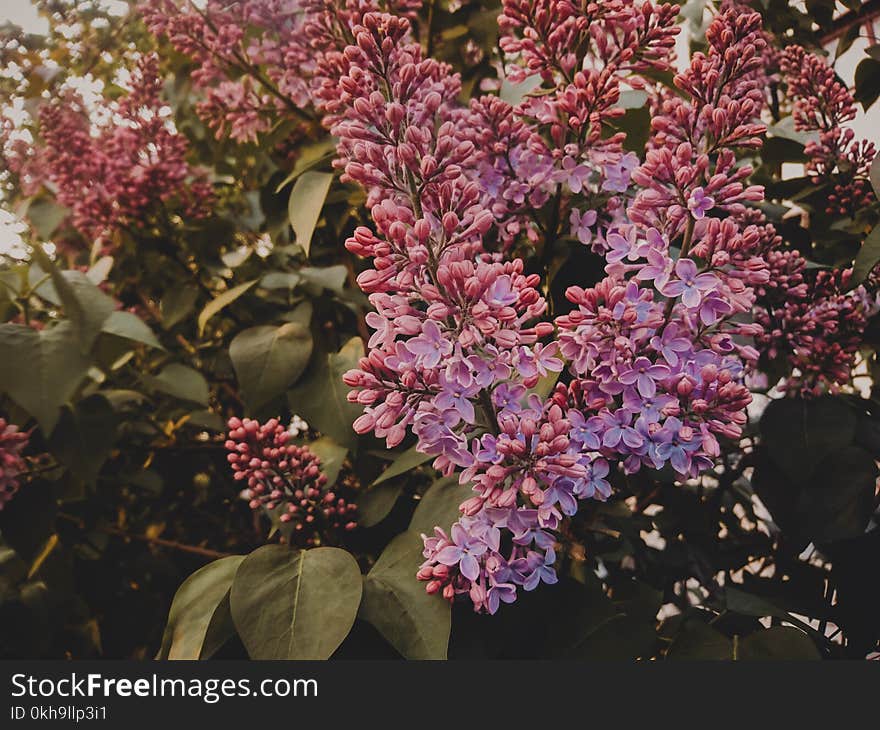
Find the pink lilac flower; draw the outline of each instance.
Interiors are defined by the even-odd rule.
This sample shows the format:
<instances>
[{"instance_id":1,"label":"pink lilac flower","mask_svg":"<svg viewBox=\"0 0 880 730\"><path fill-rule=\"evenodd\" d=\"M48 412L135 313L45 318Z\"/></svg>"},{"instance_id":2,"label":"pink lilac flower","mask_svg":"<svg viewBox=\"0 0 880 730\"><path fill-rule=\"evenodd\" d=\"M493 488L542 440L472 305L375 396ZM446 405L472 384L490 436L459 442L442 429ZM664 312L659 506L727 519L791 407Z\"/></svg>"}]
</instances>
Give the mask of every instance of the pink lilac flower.
<instances>
[{"instance_id":1,"label":"pink lilac flower","mask_svg":"<svg viewBox=\"0 0 880 730\"><path fill-rule=\"evenodd\" d=\"M40 132L44 146L36 151L40 159L41 182L52 188L59 203L71 209L71 223L84 237L109 245L112 232L128 227L144 226L144 221L165 207L175 207L188 215L204 215L213 197L205 172L191 167L186 160L188 143L163 114L161 95L163 80L159 73L158 58L152 54L143 57L133 74L130 93L117 102L104 100L107 121L96 125L77 93L69 92L54 99L39 110Z\"/></svg>"},{"instance_id":2,"label":"pink lilac flower","mask_svg":"<svg viewBox=\"0 0 880 730\"><path fill-rule=\"evenodd\" d=\"M597 213L593 210L587 210L582 213L578 209L573 208L570 215L570 222L572 234L575 237L584 245L589 245L593 237L593 231L590 229L597 223Z\"/></svg>"},{"instance_id":3,"label":"pink lilac flower","mask_svg":"<svg viewBox=\"0 0 880 730\"><path fill-rule=\"evenodd\" d=\"M661 290L665 297L681 297L682 303L687 307L692 309L698 307L705 293L713 290L719 285L719 279L712 273L699 273L695 262L690 259L684 258L677 261L674 268L677 278L666 283Z\"/></svg>"},{"instance_id":4,"label":"pink lilac flower","mask_svg":"<svg viewBox=\"0 0 880 730\"><path fill-rule=\"evenodd\" d=\"M688 199L688 208L695 219L702 219L708 211L714 207L715 203L714 198L706 194L702 187L697 187L692 190Z\"/></svg>"},{"instance_id":5,"label":"pink lilac flower","mask_svg":"<svg viewBox=\"0 0 880 730\"><path fill-rule=\"evenodd\" d=\"M788 46L780 57L780 66L794 101L793 116L796 130L819 132L819 139L808 142L804 151L809 159L806 168L814 183L833 182L833 189L828 195L827 213L850 216L876 199L870 181L870 166L877 154L876 146L867 140L857 140L852 129L844 126L856 117L855 100L851 92L838 78L833 68L823 59L814 54L808 53L800 46Z\"/></svg>"},{"instance_id":6,"label":"pink lilac flower","mask_svg":"<svg viewBox=\"0 0 880 730\"><path fill-rule=\"evenodd\" d=\"M17 426L0 417L0 511L14 497L20 486L20 475L26 471L26 465L21 453L27 446L29 438L27 433L19 431Z\"/></svg>"},{"instance_id":7,"label":"pink lilac flower","mask_svg":"<svg viewBox=\"0 0 880 730\"><path fill-rule=\"evenodd\" d=\"M618 192L626 192L629 186L632 172L639 164L639 159L634 153L630 152L622 156L618 162L614 163L605 164L602 169L604 178L601 189L605 191Z\"/></svg>"},{"instance_id":8,"label":"pink lilac flower","mask_svg":"<svg viewBox=\"0 0 880 730\"><path fill-rule=\"evenodd\" d=\"M356 505L328 488L326 475L321 471L321 460L308 447L294 444L290 432L276 419L271 419L264 424L254 420L233 417L228 421L227 458L236 481L243 481L247 484L243 494L253 510L264 509L280 522L291 542L306 547L336 541L341 533L355 528Z\"/></svg>"}]
</instances>

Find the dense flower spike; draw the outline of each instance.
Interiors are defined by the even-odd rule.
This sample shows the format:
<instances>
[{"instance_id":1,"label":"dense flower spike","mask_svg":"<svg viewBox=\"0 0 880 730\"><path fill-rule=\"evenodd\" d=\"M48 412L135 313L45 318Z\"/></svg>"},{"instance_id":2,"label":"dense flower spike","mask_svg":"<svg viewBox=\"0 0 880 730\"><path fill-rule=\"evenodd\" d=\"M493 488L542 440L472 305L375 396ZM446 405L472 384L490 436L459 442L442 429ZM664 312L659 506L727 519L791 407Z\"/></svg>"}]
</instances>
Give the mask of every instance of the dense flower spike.
<instances>
[{"instance_id":1,"label":"dense flower spike","mask_svg":"<svg viewBox=\"0 0 880 730\"><path fill-rule=\"evenodd\" d=\"M107 101L100 115L91 114L78 94L72 91L54 99L40 109L40 133L45 145L26 157L8 155L7 161L13 169L29 178L33 190L43 183L53 188L58 202L71 209L72 225L89 239L109 244L111 234L120 229L140 225L152 215L167 214L166 207L189 216L202 214L213 196L204 172L193 169L186 161L187 139L177 132L168 118L170 111L160 99L162 79L158 72L158 58L153 54L142 58L131 80L131 91L118 102Z\"/></svg>"},{"instance_id":2,"label":"dense flower spike","mask_svg":"<svg viewBox=\"0 0 880 730\"><path fill-rule=\"evenodd\" d=\"M782 54L780 64L794 102L793 116L796 130L818 132L818 138L807 143L805 153L809 159L807 170L817 184L823 181L834 185L828 196L828 214L851 215L875 200L869 177L870 164L878 152L872 142L856 139L853 130L845 126L856 117L855 99L849 90L837 77L833 69L822 59L798 46L790 46Z\"/></svg>"},{"instance_id":3,"label":"dense flower spike","mask_svg":"<svg viewBox=\"0 0 880 730\"><path fill-rule=\"evenodd\" d=\"M679 235L696 219L700 219L710 210L722 211L735 217L744 211L746 204L763 199L763 188L744 184L752 171L751 167L740 164L735 152L759 147L765 127L757 123L764 101L760 70L766 41L761 29L761 15L729 9L718 15L707 30L708 52L695 54L688 69L675 77L675 85L686 94L685 98L668 91L659 97L651 123L653 133L644 163L633 172L633 180L643 188L637 194L629 212L633 222L656 227L669 238Z\"/></svg>"},{"instance_id":4,"label":"dense flower spike","mask_svg":"<svg viewBox=\"0 0 880 730\"><path fill-rule=\"evenodd\" d=\"M28 445L28 434L18 430L17 426L9 423L4 419L0 417L0 511L13 497L20 487L19 478L26 466L20 452Z\"/></svg>"},{"instance_id":5,"label":"dense flower spike","mask_svg":"<svg viewBox=\"0 0 880 730\"><path fill-rule=\"evenodd\" d=\"M240 142L255 141L258 134L269 130L278 112L294 110L309 103L307 72L310 65L308 47L302 34L302 13L299 3L286 0L248 0L233 3L216 0L197 4L188 0L146 0L138 6L152 33L167 37L176 49L192 57L197 64L192 76L194 83L205 92L205 100L198 105L199 113L219 137L227 134ZM258 28L262 32L252 35L248 33L248 28ZM227 77L234 70L240 78L233 80ZM268 69L267 75L261 75L263 65Z\"/></svg>"},{"instance_id":6,"label":"dense flower spike","mask_svg":"<svg viewBox=\"0 0 880 730\"><path fill-rule=\"evenodd\" d=\"M327 477L321 470L321 460L307 447L291 443L293 436L290 429L285 429L276 418L263 424L251 419L240 419L233 417L228 422L228 438L225 445L235 481L246 481L247 486L243 493L253 510L264 508L273 518L277 518L291 542L306 547L337 541L340 532L355 529L356 506L327 488Z\"/></svg>"},{"instance_id":7,"label":"dense flower spike","mask_svg":"<svg viewBox=\"0 0 880 730\"><path fill-rule=\"evenodd\" d=\"M199 114L215 132L218 138L227 135L240 142L255 142L260 134L268 131L280 117L308 118L312 99L312 85L322 78L316 67L316 51L326 52L336 47L335 32L344 33L367 12L382 9L408 14L420 5L419 0L242 0L235 2L216 0L200 3L184 0L142 0L139 9L150 30L157 35L166 37L177 50L191 57L197 64L191 78L206 97L198 106Z\"/></svg>"},{"instance_id":8,"label":"dense flower spike","mask_svg":"<svg viewBox=\"0 0 880 730\"><path fill-rule=\"evenodd\" d=\"M796 252L774 251L768 257L772 273L770 279L759 291L758 305L755 309L755 320L763 326L763 332L756 341L767 362L782 361L788 365L793 374L782 383L783 390L808 396L838 392L841 386L850 382L855 360L863 341L865 327L869 318L878 311L878 299L870 297L864 286L848 287L853 270L808 272L804 258Z\"/></svg>"},{"instance_id":9,"label":"dense flower spike","mask_svg":"<svg viewBox=\"0 0 880 730\"><path fill-rule=\"evenodd\" d=\"M584 73L585 59L565 60L549 46L573 47L570 37L552 41L533 28L579 13L563 2L556 17L539 7L506 5L505 28L526 28L527 43L506 38L506 49L557 91L525 102L508 116L497 104L477 103L469 110L499 119L507 136L489 148L528 150L499 169L456 129L458 80L407 41L408 23L392 16L368 15L353 30L356 45L346 48L339 84L325 86L324 107L348 177L366 186L380 236L361 228L347 245L355 253L373 257L376 266L358 279L378 311L367 321L376 331L360 369L345 375L354 400L367 408L354 427L386 437L393 447L411 427L423 452L437 456L434 466L448 472L461 467L461 482L472 484L476 495L462 504L463 516L449 534L439 529L427 542L420 577L448 597L467 592L476 608L492 611L524 589L555 580L553 530L577 509L578 499L608 497L609 459L630 471L669 464L685 479L711 466L722 437L739 437L750 395L741 381L755 350L732 341L735 334L755 335L755 327L733 324L731 316L747 311L755 299L751 287L767 279L758 235L705 215L715 204L741 212L742 186L693 175L682 209L688 218L694 257L672 261L668 236L680 230L641 229L626 221L622 207L603 235L610 278L591 291L572 288L568 296L578 309L558 319L559 345L535 342L552 331L529 323L543 314L546 306L518 260L502 263L486 258L483 236L510 211L485 203L501 190L519 189L503 199L536 207L558 191L576 195L627 192L632 164L621 148L622 137L600 140L601 122L615 117L620 73L660 64L673 36L670 8L612 3L603 11L590 7L586 16L605 23L592 57L600 71ZM746 55L758 26L754 18L738 24L730 12L713 29L720 42ZM560 355L570 362L572 381L546 402L526 392L543 376L561 369ZM759 110L756 103L713 130L733 143L762 130L741 120ZM693 92L692 112L706 107L707 82L690 80L703 72L701 59L683 81ZM737 59L727 73L749 93L752 66ZM571 207L578 226L596 219ZM552 146L566 153L554 159Z\"/></svg>"}]
</instances>

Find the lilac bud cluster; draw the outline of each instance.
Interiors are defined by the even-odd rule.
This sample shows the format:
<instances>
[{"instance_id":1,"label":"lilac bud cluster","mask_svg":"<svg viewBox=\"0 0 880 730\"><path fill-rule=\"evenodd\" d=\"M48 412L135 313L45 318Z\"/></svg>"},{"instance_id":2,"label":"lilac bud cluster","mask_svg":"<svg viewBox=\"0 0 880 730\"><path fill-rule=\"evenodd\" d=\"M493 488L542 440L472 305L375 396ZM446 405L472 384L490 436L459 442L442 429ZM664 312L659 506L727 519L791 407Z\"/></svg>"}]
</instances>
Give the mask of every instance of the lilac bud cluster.
<instances>
[{"instance_id":1,"label":"lilac bud cluster","mask_svg":"<svg viewBox=\"0 0 880 730\"><path fill-rule=\"evenodd\" d=\"M337 540L342 532L354 530L357 506L328 488L326 475L321 471L321 460L308 447L291 443L293 437L277 419L271 419L264 424L254 420L233 417L228 421L227 458L236 481L246 481L247 487L243 493L252 509L264 509L272 516L277 518L292 542L307 547Z\"/></svg>"}]
</instances>

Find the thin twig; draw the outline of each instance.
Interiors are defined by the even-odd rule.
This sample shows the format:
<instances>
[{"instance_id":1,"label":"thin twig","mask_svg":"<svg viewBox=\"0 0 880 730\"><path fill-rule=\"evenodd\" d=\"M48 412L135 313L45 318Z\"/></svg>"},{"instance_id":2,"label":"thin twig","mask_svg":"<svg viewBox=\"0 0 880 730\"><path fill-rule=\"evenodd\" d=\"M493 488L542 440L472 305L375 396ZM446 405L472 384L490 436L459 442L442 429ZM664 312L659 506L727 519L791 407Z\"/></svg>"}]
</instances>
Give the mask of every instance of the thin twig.
<instances>
[{"instance_id":1,"label":"thin twig","mask_svg":"<svg viewBox=\"0 0 880 730\"><path fill-rule=\"evenodd\" d=\"M96 526L91 528L95 531L129 540L135 540L158 546L211 558L216 559L227 557L231 554L160 538L130 533L118 528L103 526ZM58 513L59 517L75 523L81 529L87 529L84 521L72 515L64 513Z\"/></svg>"}]
</instances>

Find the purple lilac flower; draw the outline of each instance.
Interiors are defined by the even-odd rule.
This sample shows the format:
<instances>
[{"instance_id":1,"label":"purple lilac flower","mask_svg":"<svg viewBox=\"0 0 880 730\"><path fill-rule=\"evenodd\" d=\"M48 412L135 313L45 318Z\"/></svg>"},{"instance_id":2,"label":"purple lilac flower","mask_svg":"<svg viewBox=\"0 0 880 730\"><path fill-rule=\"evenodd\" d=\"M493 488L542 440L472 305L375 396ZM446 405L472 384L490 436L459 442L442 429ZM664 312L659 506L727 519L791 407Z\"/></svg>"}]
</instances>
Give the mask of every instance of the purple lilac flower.
<instances>
[{"instance_id":1,"label":"purple lilac flower","mask_svg":"<svg viewBox=\"0 0 880 730\"><path fill-rule=\"evenodd\" d=\"M679 474L685 475L690 473L692 454L701 447L700 440L693 438L687 440L682 437L684 427L681 421L675 417L668 417L662 429L658 434L664 440L657 447L657 455L664 461L668 461Z\"/></svg>"},{"instance_id":2,"label":"purple lilac flower","mask_svg":"<svg viewBox=\"0 0 880 730\"><path fill-rule=\"evenodd\" d=\"M542 582L549 584L554 584L558 582L558 578L552 565L555 560L555 554L552 560L548 560L548 556L536 551L529 551L525 558L520 558L512 562L511 568L519 578L524 590L529 591L533 590Z\"/></svg>"},{"instance_id":3,"label":"purple lilac flower","mask_svg":"<svg viewBox=\"0 0 880 730\"><path fill-rule=\"evenodd\" d=\"M698 220L704 218L707 211L714 207L716 201L711 196L707 195L702 187L697 187L690 194L687 205L694 218Z\"/></svg>"},{"instance_id":4,"label":"purple lilac flower","mask_svg":"<svg viewBox=\"0 0 880 730\"><path fill-rule=\"evenodd\" d=\"M658 290L662 291L669 279L673 269L673 262L666 252L652 248L648 250L647 256L648 264L640 269L636 274L636 278L640 281L653 281Z\"/></svg>"},{"instance_id":5,"label":"purple lilac flower","mask_svg":"<svg viewBox=\"0 0 880 730\"><path fill-rule=\"evenodd\" d=\"M441 359L452 353L452 343L444 337L439 325L431 319L425 321L422 327L422 334L408 340L405 344L407 350L418 358L423 367L436 368L440 363Z\"/></svg>"},{"instance_id":6,"label":"purple lilac flower","mask_svg":"<svg viewBox=\"0 0 880 730\"><path fill-rule=\"evenodd\" d=\"M565 182L573 193L578 194L584 189L592 173L591 169L586 165L578 163L576 159L570 156L566 156L562 162L562 169L560 173L560 182Z\"/></svg>"},{"instance_id":7,"label":"purple lilac flower","mask_svg":"<svg viewBox=\"0 0 880 730\"><path fill-rule=\"evenodd\" d=\"M656 382L669 376L671 370L666 365L653 363L645 357L638 357L627 371L622 372L619 376L619 381L625 385L636 385L639 394L646 398L652 398L656 393Z\"/></svg>"},{"instance_id":8,"label":"purple lilac flower","mask_svg":"<svg viewBox=\"0 0 880 730\"><path fill-rule=\"evenodd\" d=\"M591 242L593 235L591 228L597 222L597 214L595 210L587 210L582 213L576 209L572 209L570 217L570 221L572 233L582 244L587 245Z\"/></svg>"},{"instance_id":9,"label":"purple lilac flower","mask_svg":"<svg viewBox=\"0 0 880 730\"><path fill-rule=\"evenodd\" d=\"M591 418L589 420L580 410L572 409L565 414L571 425L569 436L572 441L581 445L585 449L598 451L601 447L599 435L603 429L603 424Z\"/></svg>"},{"instance_id":10,"label":"purple lilac flower","mask_svg":"<svg viewBox=\"0 0 880 730\"><path fill-rule=\"evenodd\" d=\"M697 265L692 259L684 258L677 261L675 267L675 272L678 278L665 284L661 291L667 297L681 297L683 304L690 309L698 308L702 299L702 293L715 289L719 283L718 277L710 273L697 273Z\"/></svg>"},{"instance_id":11,"label":"purple lilac flower","mask_svg":"<svg viewBox=\"0 0 880 730\"><path fill-rule=\"evenodd\" d=\"M460 523L456 523L452 526L451 535L453 545L446 546L437 553L435 557L440 564L451 566L458 565L462 575L472 581L476 580L480 572L480 568L478 558L485 554L488 549L486 544L470 535Z\"/></svg>"},{"instance_id":12,"label":"purple lilac flower","mask_svg":"<svg viewBox=\"0 0 880 730\"><path fill-rule=\"evenodd\" d=\"M647 242L638 240L638 229L634 226L628 226L624 230L618 229L606 235L606 242L609 248L606 258L609 264L619 262L625 259L634 262L646 256L651 248Z\"/></svg>"},{"instance_id":13,"label":"purple lilac flower","mask_svg":"<svg viewBox=\"0 0 880 730\"><path fill-rule=\"evenodd\" d=\"M639 159L634 153L630 152L621 157L618 162L609 164L603 166L603 171L604 179L602 185L602 190L614 192L625 192L629 185L632 172L639 164Z\"/></svg>"},{"instance_id":14,"label":"purple lilac flower","mask_svg":"<svg viewBox=\"0 0 880 730\"><path fill-rule=\"evenodd\" d=\"M679 355L691 351L693 346L689 338L682 336L683 332L675 323L670 323L663 330L662 335L652 337L650 344L653 349L661 354L671 366L675 367L679 361Z\"/></svg>"},{"instance_id":15,"label":"purple lilac flower","mask_svg":"<svg viewBox=\"0 0 880 730\"><path fill-rule=\"evenodd\" d=\"M580 499L595 498L605 500L611 495L611 488L610 484L606 478L610 470L607 460L599 458L594 460L587 465L587 475L585 479L581 480L580 488L577 495Z\"/></svg>"},{"instance_id":16,"label":"purple lilac flower","mask_svg":"<svg viewBox=\"0 0 880 730\"><path fill-rule=\"evenodd\" d=\"M631 449L640 447L643 442L643 438L631 425L633 412L625 408L620 408L613 412L604 411L595 417L605 428L602 440L602 445L607 448L614 448L622 443Z\"/></svg>"}]
</instances>

